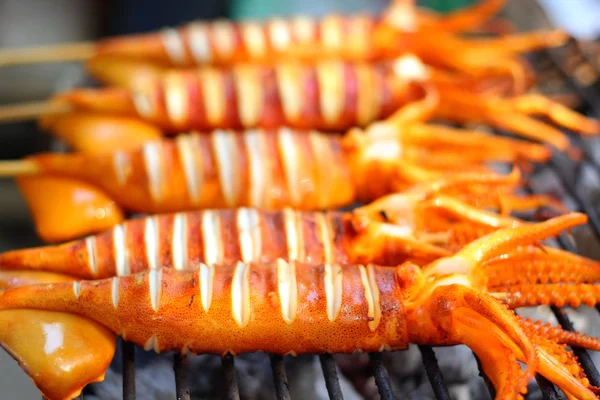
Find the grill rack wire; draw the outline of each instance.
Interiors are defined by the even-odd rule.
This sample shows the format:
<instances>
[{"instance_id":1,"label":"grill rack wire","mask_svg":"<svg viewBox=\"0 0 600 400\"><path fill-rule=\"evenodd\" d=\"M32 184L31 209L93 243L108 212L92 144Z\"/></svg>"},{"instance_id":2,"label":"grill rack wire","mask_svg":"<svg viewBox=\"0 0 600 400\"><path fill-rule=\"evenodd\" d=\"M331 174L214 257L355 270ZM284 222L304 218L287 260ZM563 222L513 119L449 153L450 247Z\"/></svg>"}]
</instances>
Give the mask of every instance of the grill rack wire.
<instances>
[{"instance_id":1,"label":"grill rack wire","mask_svg":"<svg viewBox=\"0 0 600 400\"><path fill-rule=\"evenodd\" d=\"M588 49L572 39L565 48L540 51L535 54L534 64L544 64L544 72L548 72L561 81L562 85L575 94L579 110L600 119L600 51L591 55ZM589 200L580 194L573 181L564 170L564 155L554 154L548 165L538 167L549 169L557 177L565 192L576 204L576 210L586 213L589 218L589 225L596 239L600 242L600 216ZM448 400L452 399L432 347L418 345L425 371L437 400ZM121 349L123 381L123 400L136 400L135 364L135 345L123 341ZM391 382L381 353L369 353L371 369L381 400L394 400ZM328 395L331 400L342 400L343 396L334 359L331 354L320 354L319 358ZM566 132L576 147L581 150L583 158L580 164L568 161L575 170L579 179L583 165L589 166L600 182L600 163L593 153L587 140L569 132ZM282 356L269 354L275 391L277 400L291 400L286 371ZM177 400L190 400L190 394L188 370L188 357L175 354L173 364ZM229 354L222 358L222 369L225 387L223 397L229 400L239 400L240 396L235 368L235 358ZM572 348L592 385L600 387L600 374L586 349ZM542 376L537 375L535 379L540 389L543 399L556 400L561 398L555 386ZM574 330L572 323L563 309L553 306L551 310L559 324L566 330ZM577 247L569 237L563 234L557 238L558 247L577 253ZM475 355L479 368L480 374L485 381L491 397L495 395L494 389L483 372ZM587 78L591 75L594 79L581 79L574 67L588 71ZM528 193L540 193L527 181L525 188ZM600 304L595 307L600 314ZM77 399L84 399L83 393ZM502 131L493 133L503 135Z\"/></svg>"}]
</instances>

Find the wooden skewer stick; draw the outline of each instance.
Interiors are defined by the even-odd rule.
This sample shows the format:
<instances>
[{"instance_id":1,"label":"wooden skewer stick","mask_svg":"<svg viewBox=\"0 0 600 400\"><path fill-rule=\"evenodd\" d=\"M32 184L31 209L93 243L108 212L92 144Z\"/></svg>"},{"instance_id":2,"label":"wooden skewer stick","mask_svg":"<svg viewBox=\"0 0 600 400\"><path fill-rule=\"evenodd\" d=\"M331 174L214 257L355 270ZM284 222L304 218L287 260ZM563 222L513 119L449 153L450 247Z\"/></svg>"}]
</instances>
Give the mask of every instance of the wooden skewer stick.
<instances>
[{"instance_id":1,"label":"wooden skewer stick","mask_svg":"<svg viewBox=\"0 0 600 400\"><path fill-rule=\"evenodd\" d=\"M75 43L54 45L26 48L10 48L0 49L0 66L29 64L70 61L87 60L96 54L96 44L92 42Z\"/></svg>"},{"instance_id":2,"label":"wooden skewer stick","mask_svg":"<svg viewBox=\"0 0 600 400\"><path fill-rule=\"evenodd\" d=\"M0 107L0 122L11 122L29 120L45 115L58 114L69 112L73 110L73 107L67 103L60 103L44 101L40 102L35 102L4 106Z\"/></svg>"},{"instance_id":3,"label":"wooden skewer stick","mask_svg":"<svg viewBox=\"0 0 600 400\"><path fill-rule=\"evenodd\" d=\"M12 177L19 176L34 175L40 173L41 169L35 161L26 159L23 160L0 161L0 177Z\"/></svg>"}]
</instances>

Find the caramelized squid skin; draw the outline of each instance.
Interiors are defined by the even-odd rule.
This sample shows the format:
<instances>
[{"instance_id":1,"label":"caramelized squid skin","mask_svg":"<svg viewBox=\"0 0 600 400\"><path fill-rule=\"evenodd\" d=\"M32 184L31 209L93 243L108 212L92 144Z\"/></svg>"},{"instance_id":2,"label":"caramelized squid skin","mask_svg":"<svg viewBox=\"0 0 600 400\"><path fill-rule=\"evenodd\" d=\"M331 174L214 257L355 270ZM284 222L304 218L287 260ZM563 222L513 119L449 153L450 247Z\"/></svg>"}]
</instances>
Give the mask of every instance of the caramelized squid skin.
<instances>
[{"instance_id":1,"label":"caramelized squid skin","mask_svg":"<svg viewBox=\"0 0 600 400\"><path fill-rule=\"evenodd\" d=\"M496 389L498 399L521 398L529 381L537 371L575 399L594 399L595 395L577 361L558 344L568 341L595 348L600 344L595 340L562 335L557 329L546 331L534 328L530 323L519 319L498 300L486 293L483 264L521 241L539 240L585 221L579 214L571 214L542 223L503 229L481 238L455 255L439 259L421 269L409 262L397 267L328 264L314 265L278 260L272 263L242 263L214 266L203 264L187 269L157 268L133 275L102 280L31 285L3 290L0 295L0 310L31 309L70 313L94 320L130 341L149 350L220 354L262 351L280 354L397 350L406 348L408 344L445 345L465 344L475 351ZM67 388L68 376L58 380ZM479 246L483 251L473 252Z\"/></svg>"},{"instance_id":2,"label":"caramelized squid skin","mask_svg":"<svg viewBox=\"0 0 600 400\"><path fill-rule=\"evenodd\" d=\"M243 264L219 267L203 272L197 269L184 271L169 269L152 270L138 275L93 282L30 286L4 292L0 297L0 308L39 308L65 311L92 318L102 315L102 323L115 332L120 332L125 339L149 350L223 354L262 351L279 354L321 353L325 352L348 353L359 349L365 351L398 350L406 348L409 342L446 345L468 342L471 335L455 328L464 307L472 311L475 319L490 327L508 331L498 341L506 341L526 356L522 358L535 370L535 354L532 347L519 336L520 328L481 313L499 313L509 321L514 318L494 298L486 297L486 302L477 303L470 299L476 294L469 289L444 286L434 289L428 299L417 304L407 304L406 299L420 273L411 267L385 268L370 266L312 266L279 261L271 265ZM430 318L421 317L431 309L438 311ZM426 324L431 319L437 320L435 330ZM438 309L442 298L445 302L445 310ZM518 384L513 380L507 386Z\"/></svg>"},{"instance_id":3,"label":"caramelized squid skin","mask_svg":"<svg viewBox=\"0 0 600 400\"><path fill-rule=\"evenodd\" d=\"M279 209L287 206L305 210L324 209L348 205L357 200L364 202L404 189L412 184L455 175L465 171L490 172L487 162L547 161L552 151L543 145L421 122L433 116L444 115L464 122L478 119L513 128L522 135L547 142L557 148L568 150L569 142L563 133L529 115L547 114L557 123L591 133L599 127L598 123L538 96L499 98L489 95L478 97L472 92L449 85L420 82L423 97L402 107L385 121L370 125L364 130L354 128L344 136L291 128L253 129L244 131L218 130L206 134L192 133L171 139L146 141L152 130L138 129L131 117L110 117L105 124L90 123L91 115L83 113L79 124L77 113L68 115L63 129L72 124L68 139L70 143L83 148L84 152L66 155L48 154L35 155L26 160L26 174L46 174L53 177L80 180L94 186L124 210L136 212L172 212L206 208L230 208L244 206ZM373 88L365 84L366 92L354 91L354 101L338 96L335 90L327 91L323 114L370 118L364 110L372 106ZM190 109L187 96L176 90L165 97L176 106L165 107L188 122L189 115L180 111ZM109 102L98 103L103 107L118 109L128 99L116 88ZM113 130L121 123L125 134L133 132L122 149L116 142ZM35 191L26 199L34 210L46 200ZM242 114L256 116L258 102L251 100ZM212 102L216 115L228 115L216 102ZM88 136L87 128L95 125L99 130ZM402 68L413 65L410 59L405 59ZM85 222L90 216L80 215L75 219ZM346 102L356 105L343 112ZM175 72L173 76L185 76L186 72ZM292 90L291 100L301 92ZM153 109L152 104L142 101L146 108ZM111 132L103 136L104 127ZM289 111L298 108L284 106ZM63 126L55 120L55 126Z\"/></svg>"}]
</instances>

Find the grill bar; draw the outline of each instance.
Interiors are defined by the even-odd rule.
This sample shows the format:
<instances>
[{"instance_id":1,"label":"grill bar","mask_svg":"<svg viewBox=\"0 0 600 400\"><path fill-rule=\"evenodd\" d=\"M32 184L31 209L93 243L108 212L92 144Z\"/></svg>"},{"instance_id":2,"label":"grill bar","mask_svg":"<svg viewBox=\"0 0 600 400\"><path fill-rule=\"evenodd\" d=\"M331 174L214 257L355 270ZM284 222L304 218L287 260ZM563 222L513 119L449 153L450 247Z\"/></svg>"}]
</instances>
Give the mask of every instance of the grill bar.
<instances>
[{"instance_id":1,"label":"grill bar","mask_svg":"<svg viewBox=\"0 0 600 400\"><path fill-rule=\"evenodd\" d=\"M289 391L288 381L284 363L282 356L272 354L270 355L272 371L276 393L277 400L290 400L291 398Z\"/></svg>"},{"instance_id":2,"label":"grill bar","mask_svg":"<svg viewBox=\"0 0 600 400\"><path fill-rule=\"evenodd\" d=\"M567 177L558 164L556 159L553 157L550 161L549 166L554 171L569 194L576 202L579 209L587 214L589 219L589 224L597 238L600 240L600 217L593 206L591 205L589 201L583 198L578 192L572 181Z\"/></svg>"},{"instance_id":3,"label":"grill bar","mask_svg":"<svg viewBox=\"0 0 600 400\"><path fill-rule=\"evenodd\" d=\"M419 345L418 347L420 351L425 369L427 375L437 400L451 400L450 394L446 385L434 351L431 347Z\"/></svg>"},{"instance_id":4,"label":"grill bar","mask_svg":"<svg viewBox=\"0 0 600 400\"><path fill-rule=\"evenodd\" d=\"M339 382L339 377L338 379L336 365L331 354L326 353L319 356L321 365L323 372L325 382L328 393L331 400L343 400L343 396Z\"/></svg>"},{"instance_id":5,"label":"grill bar","mask_svg":"<svg viewBox=\"0 0 600 400\"><path fill-rule=\"evenodd\" d=\"M136 396L135 369L135 345L124 341L122 341L122 353L123 375L123 400L135 400Z\"/></svg>"},{"instance_id":6,"label":"grill bar","mask_svg":"<svg viewBox=\"0 0 600 400\"><path fill-rule=\"evenodd\" d=\"M175 354L174 359L174 369L176 392L176 396L177 400L190 400L190 393L188 375L188 359L186 355Z\"/></svg>"},{"instance_id":7,"label":"grill bar","mask_svg":"<svg viewBox=\"0 0 600 400\"><path fill-rule=\"evenodd\" d=\"M596 175L600 176L600 165L594 156L584 140L580 136L571 134L567 132L569 134L571 141L575 143L578 149L582 150L584 158L583 162L577 166L579 168L585 163L593 167L594 171Z\"/></svg>"},{"instance_id":8,"label":"grill bar","mask_svg":"<svg viewBox=\"0 0 600 400\"><path fill-rule=\"evenodd\" d=\"M473 355L476 361L478 368L480 377L483 379L487 389L492 399L495 399L496 395L496 391L491 381L487 375L483 372L483 370L480 359L479 358L474 352Z\"/></svg>"},{"instance_id":9,"label":"grill bar","mask_svg":"<svg viewBox=\"0 0 600 400\"><path fill-rule=\"evenodd\" d=\"M383 358L381 353L369 353L369 356L374 377L382 400L393 400L394 398L387 370L383 362Z\"/></svg>"},{"instance_id":10,"label":"grill bar","mask_svg":"<svg viewBox=\"0 0 600 400\"><path fill-rule=\"evenodd\" d=\"M562 234L556 238L560 246L561 247L565 250L575 253L577 252L577 249L573 243L569 240L565 234Z\"/></svg>"},{"instance_id":11,"label":"grill bar","mask_svg":"<svg viewBox=\"0 0 600 400\"><path fill-rule=\"evenodd\" d=\"M537 383L542 393L543 398L546 400L559 400L560 398L558 394L555 386L549 381L538 373L535 377Z\"/></svg>"},{"instance_id":12,"label":"grill bar","mask_svg":"<svg viewBox=\"0 0 600 400\"><path fill-rule=\"evenodd\" d=\"M240 398L237 379L234 362L234 357L229 354L222 357L222 367L224 375L224 382L227 390L226 400L239 400Z\"/></svg>"},{"instance_id":13,"label":"grill bar","mask_svg":"<svg viewBox=\"0 0 600 400\"><path fill-rule=\"evenodd\" d=\"M579 362L583 368L591 384L597 386L600 382L600 375L587 350L575 347L572 347L573 352L577 357ZM553 306L552 310L560 325L566 330L573 331L573 325L565 312L560 308Z\"/></svg>"}]
</instances>

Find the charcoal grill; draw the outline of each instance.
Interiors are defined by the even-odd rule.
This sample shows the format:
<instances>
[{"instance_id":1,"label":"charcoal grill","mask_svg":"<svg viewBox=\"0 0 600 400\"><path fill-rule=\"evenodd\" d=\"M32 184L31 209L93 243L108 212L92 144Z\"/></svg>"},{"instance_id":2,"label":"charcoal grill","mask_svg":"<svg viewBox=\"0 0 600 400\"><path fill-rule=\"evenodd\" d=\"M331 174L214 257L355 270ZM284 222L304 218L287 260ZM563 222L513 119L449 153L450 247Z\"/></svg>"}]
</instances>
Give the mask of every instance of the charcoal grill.
<instances>
[{"instance_id":1,"label":"charcoal grill","mask_svg":"<svg viewBox=\"0 0 600 400\"><path fill-rule=\"evenodd\" d=\"M541 84L559 85L576 95L570 99L576 102L579 110L600 119L600 45L579 42L572 40L565 48L542 51L532 56L531 61L539 72ZM543 171L552 173L560 184L560 192L574 203L574 210L586 213L589 217L589 226L597 242L600 243L600 216L588 198L578 191L575 182L580 179L584 167L588 167L600 183L600 162L593 153L590 141L567 132L576 146L582 151L583 159L578 163L565 159L565 155L555 154L549 164L537 166L526 188L529 193L540 193L532 184L537 174ZM418 346L426 374L432 387L436 400L448 400L452 399L432 346ZM123 383L123 400L136 400L135 363L135 346L124 341L121 348ZM381 353L369 353L371 371L382 400L395 399L389 376ZM333 400L343 400L336 364L331 354L321 354L319 358L328 395ZM265 354L270 360L275 391L277 400L287 400L291 399L283 357L271 354ZM188 371L188 357L175 354L173 365L177 400L190 400L189 376ZM235 357L227 355L222 358L223 381L222 396L231 400L240 398L235 366ZM588 352L579 348L572 348L593 386L600 387L600 375ZM559 399L560 395L555 386L543 377L536 375L536 381L544 399ZM573 330L573 325L563 308L550 307L560 326L568 330ZM563 234L557 238L558 246L572 252L579 252L571 237ZM543 12L535 2L518 2L538 13ZM486 383L492 399L496 393L480 368L480 374ZM575 180L569 175L568 170L575 171ZM600 313L600 304L596 308Z\"/></svg>"}]
</instances>

